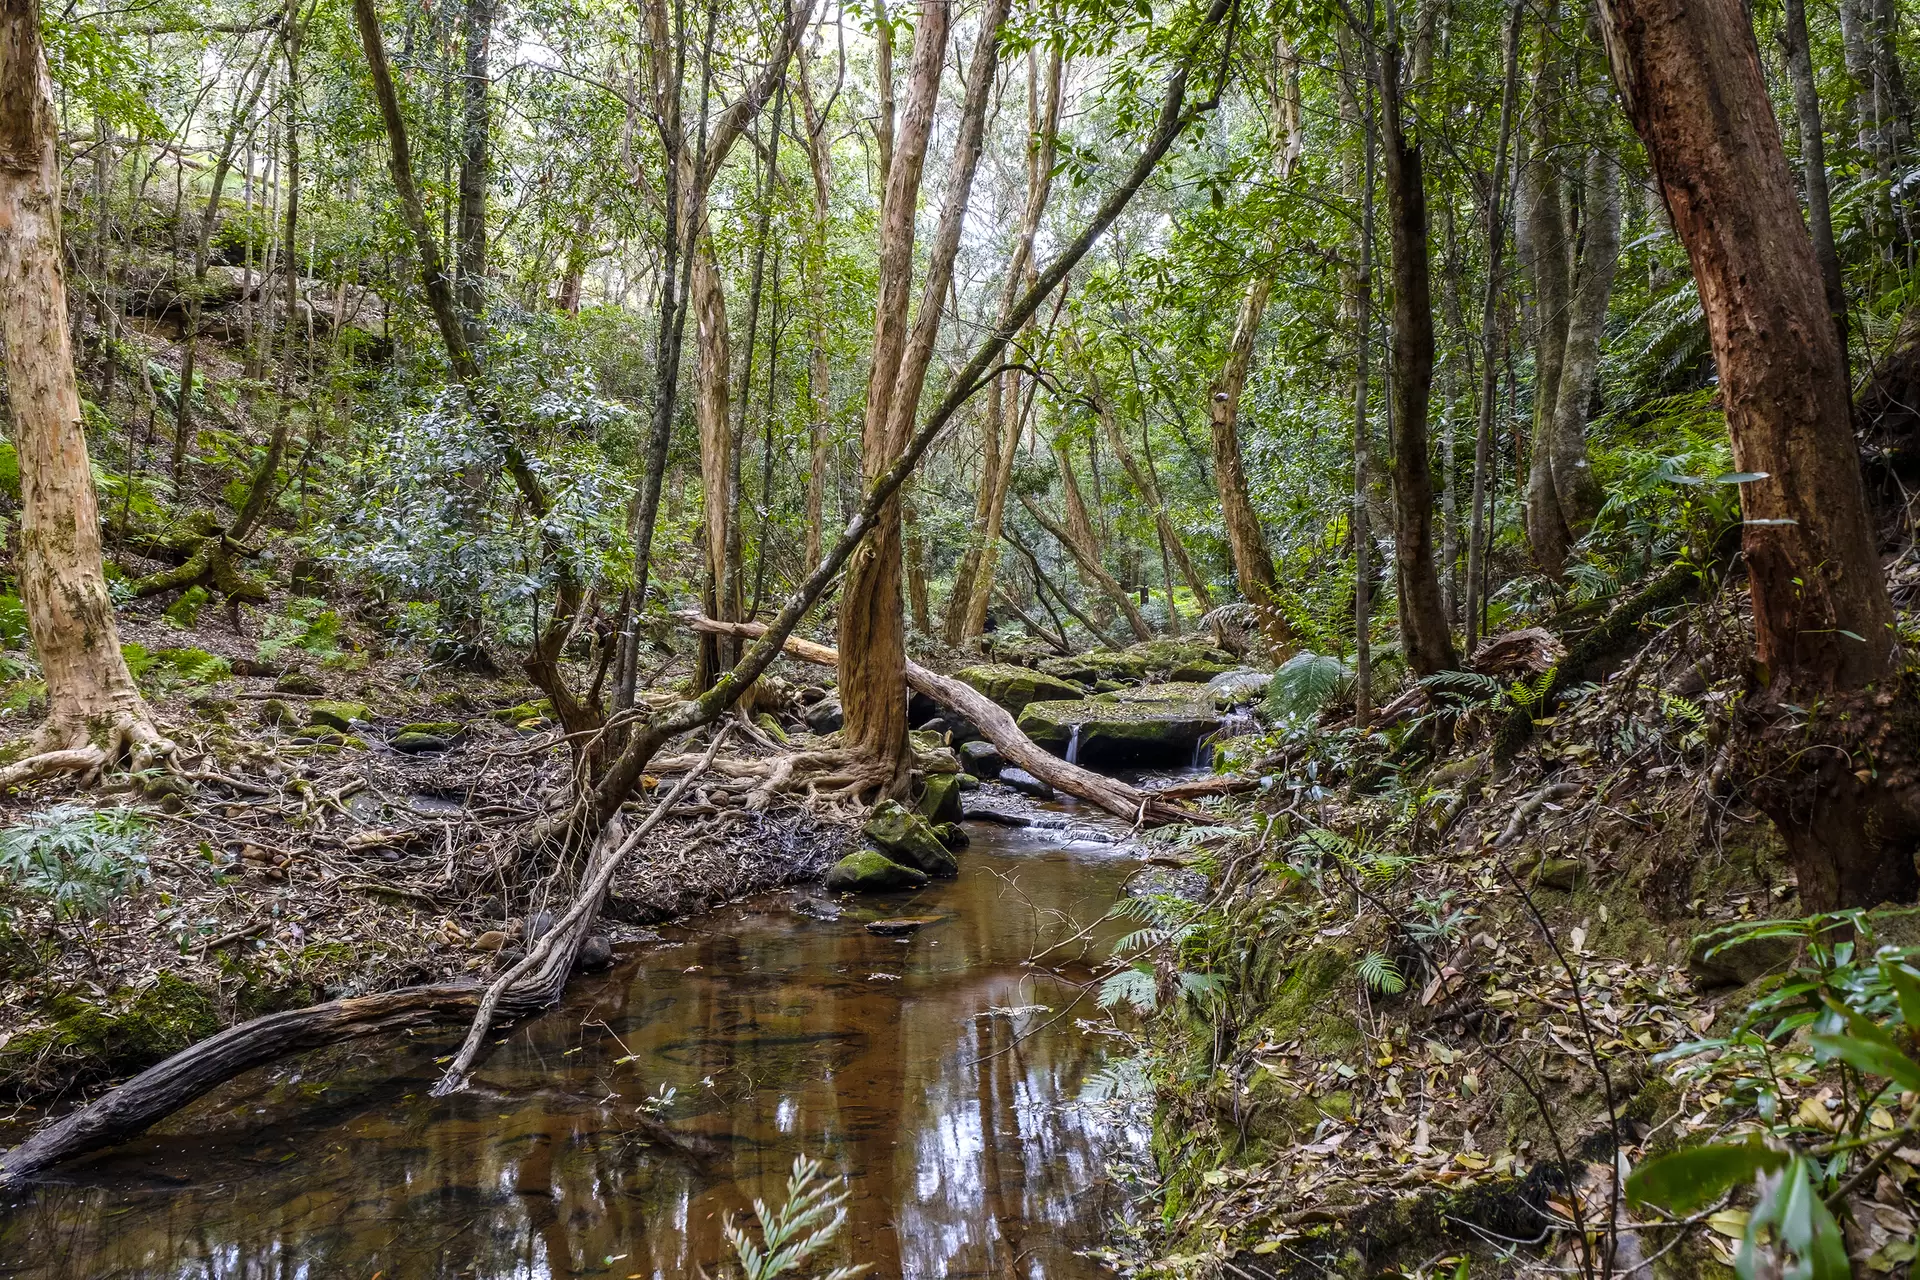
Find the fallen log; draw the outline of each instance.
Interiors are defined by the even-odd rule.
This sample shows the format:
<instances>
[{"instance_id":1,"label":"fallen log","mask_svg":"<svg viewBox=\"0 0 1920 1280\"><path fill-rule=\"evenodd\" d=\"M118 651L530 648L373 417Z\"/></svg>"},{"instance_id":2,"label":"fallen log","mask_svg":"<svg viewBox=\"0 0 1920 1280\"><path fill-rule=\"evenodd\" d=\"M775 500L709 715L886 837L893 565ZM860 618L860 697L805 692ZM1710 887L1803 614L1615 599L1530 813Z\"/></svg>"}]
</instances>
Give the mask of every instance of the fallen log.
<instances>
[{"instance_id":1,"label":"fallen log","mask_svg":"<svg viewBox=\"0 0 1920 1280\"><path fill-rule=\"evenodd\" d=\"M568 913L518 962L489 987L466 983L413 986L379 994L338 1000L265 1016L235 1025L152 1066L83 1107L41 1129L0 1158L0 1193L16 1190L39 1173L84 1154L125 1141L243 1072L295 1053L359 1037L473 1016L473 1028L456 1064L462 1083L479 1039L495 1021L534 1014L557 1002L616 868L687 790L702 769L695 767L661 800L629 837L615 820L603 829L589 882ZM716 733L709 762L726 734Z\"/></svg>"},{"instance_id":2,"label":"fallen log","mask_svg":"<svg viewBox=\"0 0 1920 1280\"><path fill-rule=\"evenodd\" d=\"M930 671L909 660L905 666L908 686L975 725L1005 759L1058 789L1095 805L1138 826L1158 826L1203 821L1204 816L1146 791L1068 762L1046 751L1019 729L1013 715L963 682ZM756 639L766 632L763 624L724 622L689 614L686 620L698 631ZM837 649L790 636L784 642L785 651L793 657L823 666L838 666Z\"/></svg>"}]
</instances>

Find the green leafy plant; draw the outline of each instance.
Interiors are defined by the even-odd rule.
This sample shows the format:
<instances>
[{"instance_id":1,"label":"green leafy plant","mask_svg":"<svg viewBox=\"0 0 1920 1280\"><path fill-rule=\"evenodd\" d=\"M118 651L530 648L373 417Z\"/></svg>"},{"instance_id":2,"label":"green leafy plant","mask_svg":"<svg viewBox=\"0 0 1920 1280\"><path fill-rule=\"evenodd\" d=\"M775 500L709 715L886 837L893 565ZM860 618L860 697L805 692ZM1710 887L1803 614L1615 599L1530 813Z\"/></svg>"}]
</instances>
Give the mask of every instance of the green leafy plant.
<instances>
[{"instance_id":1,"label":"green leafy plant","mask_svg":"<svg viewBox=\"0 0 1920 1280\"><path fill-rule=\"evenodd\" d=\"M1900 1121L1892 1118L1901 1093L1920 1094L1920 1063L1914 1055L1920 1008L1920 947L1875 946L1871 916L1851 910L1796 920L1762 921L1726 930L1705 953L1708 959L1729 949L1786 938L1804 942L1807 958L1771 990L1753 1000L1727 1034L1680 1045L1661 1057L1678 1062L1678 1077L1727 1081L1730 1103L1754 1108L1762 1128L1739 1141L1698 1144L1648 1160L1627 1179L1628 1197L1678 1215L1690 1214L1752 1180L1758 1192L1735 1268L1745 1280L1764 1274L1819 1280L1841 1280L1851 1274L1846 1245L1833 1211L1849 1190L1852 1162L1865 1159L1867 1169L1920 1130L1920 1102ZM1837 1072L1842 1078L1837 1114L1817 1126L1784 1109L1782 1100Z\"/></svg>"},{"instance_id":2,"label":"green leafy plant","mask_svg":"<svg viewBox=\"0 0 1920 1280\"><path fill-rule=\"evenodd\" d=\"M110 901L147 878L147 862L141 848L147 823L137 812L124 808L94 809L70 802L35 812L23 822L0 831L0 876L19 892L48 901L59 920L100 913Z\"/></svg>"},{"instance_id":3,"label":"green leafy plant","mask_svg":"<svg viewBox=\"0 0 1920 1280\"><path fill-rule=\"evenodd\" d=\"M9 648L25 648L29 639L26 609L20 596L14 592L0 593L0 642Z\"/></svg>"},{"instance_id":4,"label":"green leafy plant","mask_svg":"<svg viewBox=\"0 0 1920 1280\"><path fill-rule=\"evenodd\" d=\"M1350 689L1353 673L1338 657L1304 652L1292 656L1276 670L1268 688L1265 707L1270 718L1279 721L1301 721L1316 715L1327 705Z\"/></svg>"},{"instance_id":5,"label":"green leafy plant","mask_svg":"<svg viewBox=\"0 0 1920 1280\"><path fill-rule=\"evenodd\" d=\"M339 614L327 608L324 601L308 597L297 597L289 601L283 613L269 617L264 624L265 637L259 643L259 657L262 662L276 662L289 648L297 648L325 660L339 656L342 651L340 641L344 623Z\"/></svg>"},{"instance_id":6,"label":"green leafy plant","mask_svg":"<svg viewBox=\"0 0 1920 1280\"><path fill-rule=\"evenodd\" d=\"M799 1272L809 1258L832 1241L845 1224L847 1193L821 1177L821 1164L808 1156L797 1156L786 1184L784 1204L776 1211L756 1197L753 1206L762 1239L757 1245L747 1230L729 1218L722 1231L746 1280L769 1280L773 1277ZM851 1280L869 1270L869 1264L835 1267L819 1280Z\"/></svg>"},{"instance_id":7,"label":"green leafy plant","mask_svg":"<svg viewBox=\"0 0 1920 1280\"><path fill-rule=\"evenodd\" d=\"M1381 951L1373 950L1362 955L1356 965L1356 973L1370 989L1380 994L1391 995L1400 993L1406 989L1407 984L1396 963Z\"/></svg>"}]
</instances>

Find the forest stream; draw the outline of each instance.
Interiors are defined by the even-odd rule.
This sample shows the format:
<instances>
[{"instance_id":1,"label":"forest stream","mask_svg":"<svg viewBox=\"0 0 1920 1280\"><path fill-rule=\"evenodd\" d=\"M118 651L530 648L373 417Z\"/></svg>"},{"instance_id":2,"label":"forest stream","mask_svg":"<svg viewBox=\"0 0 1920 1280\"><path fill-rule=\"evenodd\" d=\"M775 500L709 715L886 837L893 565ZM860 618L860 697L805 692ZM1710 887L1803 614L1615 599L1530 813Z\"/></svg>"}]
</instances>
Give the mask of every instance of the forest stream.
<instances>
[{"instance_id":1,"label":"forest stream","mask_svg":"<svg viewBox=\"0 0 1920 1280\"><path fill-rule=\"evenodd\" d=\"M761 1195L776 1204L796 1155L811 1155L847 1182L848 1225L832 1248L881 1277L1094 1276L1097 1264L1074 1253L1098 1243L1115 1204L1103 1162L1108 1143L1131 1140L1075 1102L1103 1047L1063 1012L1088 974L1070 966L1057 978L1026 960L1103 915L1139 862L1125 847L972 822L958 878L846 907L809 889L759 895L662 931L661 941L628 949L609 973L575 981L560 1008L505 1033L465 1094L434 1100L427 1092L459 1029L321 1052L246 1077L152 1132L41 1186L0 1228L0 1275L11 1277L382 1277L690 1276L728 1256L722 1225ZM875 935L865 924L889 916L933 919L905 938ZM654 1126L639 1105L666 1087L675 1092Z\"/></svg>"}]
</instances>

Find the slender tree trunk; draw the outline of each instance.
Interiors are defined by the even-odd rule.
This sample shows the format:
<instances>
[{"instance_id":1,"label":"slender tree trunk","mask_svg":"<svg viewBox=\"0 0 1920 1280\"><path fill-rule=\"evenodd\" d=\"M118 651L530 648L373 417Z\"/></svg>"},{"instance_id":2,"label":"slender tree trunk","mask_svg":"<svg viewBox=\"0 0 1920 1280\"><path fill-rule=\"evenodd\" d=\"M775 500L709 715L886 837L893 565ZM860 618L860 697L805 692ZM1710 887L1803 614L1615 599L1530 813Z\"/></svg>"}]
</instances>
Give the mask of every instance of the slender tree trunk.
<instances>
[{"instance_id":1,"label":"slender tree trunk","mask_svg":"<svg viewBox=\"0 0 1920 1280\"><path fill-rule=\"evenodd\" d=\"M31 0L0 0L0 340L4 340L12 439L18 452L21 488L18 576L32 642L47 686L49 713L38 742L43 751L73 753L53 766L96 770L130 747L138 768L172 748L157 732L120 651L117 626L103 571L99 518L75 377L62 260L58 124L41 41L38 6ZM17 782L27 761L0 775Z\"/></svg>"},{"instance_id":2,"label":"slender tree trunk","mask_svg":"<svg viewBox=\"0 0 1920 1280\"><path fill-rule=\"evenodd\" d=\"M1829 308L1834 321L1844 369L1848 367L1849 328L1846 298L1832 224L1830 190L1827 175L1823 118L1816 83L1805 10L1805 0L1784 0L1783 24L1779 39L1793 96L1806 202L1806 216Z\"/></svg>"},{"instance_id":3,"label":"slender tree trunk","mask_svg":"<svg viewBox=\"0 0 1920 1280\"><path fill-rule=\"evenodd\" d=\"M1283 649L1294 643L1292 629L1278 607L1278 585L1272 558L1251 499L1238 434L1238 409L1259 327L1270 295L1271 281L1259 277L1248 286L1237 314L1225 363L1210 389L1209 406L1214 474L1234 568L1242 596L1255 607L1260 629L1274 649Z\"/></svg>"},{"instance_id":4,"label":"slender tree trunk","mask_svg":"<svg viewBox=\"0 0 1920 1280\"><path fill-rule=\"evenodd\" d=\"M1409 670L1422 677L1458 666L1434 565L1432 523L1433 500L1428 435L1434 340L1429 278L1429 239L1421 149L1408 141L1402 116L1398 47L1392 5L1388 6L1389 37L1379 58L1386 188L1389 208L1393 290L1390 410L1395 501L1395 550L1404 650Z\"/></svg>"},{"instance_id":5,"label":"slender tree trunk","mask_svg":"<svg viewBox=\"0 0 1920 1280\"><path fill-rule=\"evenodd\" d=\"M804 56L799 59L798 90L804 118L804 136L812 181L813 244L806 260L810 355L808 373L811 413L809 424L810 464L806 482L804 563L809 572L818 565L822 552L824 496L831 466L831 371L828 344L828 318L831 307L824 288L826 260L830 251L831 150L825 137L826 121L823 105L816 100L809 76L809 60Z\"/></svg>"},{"instance_id":6,"label":"slender tree trunk","mask_svg":"<svg viewBox=\"0 0 1920 1280\"><path fill-rule=\"evenodd\" d=\"M1469 657L1477 650L1481 623L1488 528L1489 477L1492 459L1495 407L1498 400L1499 303L1503 289L1508 169L1519 77L1519 43L1526 8L1522 0L1511 0L1505 43L1505 76L1492 181L1484 200L1488 244L1487 269L1480 324L1481 380L1478 399L1466 579L1466 647Z\"/></svg>"},{"instance_id":7,"label":"slender tree trunk","mask_svg":"<svg viewBox=\"0 0 1920 1280\"><path fill-rule=\"evenodd\" d=\"M456 236L457 250L457 298L469 345L479 347L484 343L488 241L486 215L490 160L490 55L495 13L495 0L468 0L463 14L464 67L462 81L462 120Z\"/></svg>"},{"instance_id":8,"label":"slender tree trunk","mask_svg":"<svg viewBox=\"0 0 1920 1280\"><path fill-rule=\"evenodd\" d=\"M1101 592L1124 616L1135 638L1139 640L1152 639L1152 632L1127 589L1102 564L1098 540L1093 530L1077 485L1071 474L1071 459L1056 441L1055 450L1061 468L1069 518L1064 527L1054 520L1025 493L1017 495L1024 508L1069 554L1090 586Z\"/></svg>"},{"instance_id":9,"label":"slender tree trunk","mask_svg":"<svg viewBox=\"0 0 1920 1280\"><path fill-rule=\"evenodd\" d=\"M1556 54L1558 4L1549 3L1534 78L1535 127L1531 163L1522 168L1522 217L1527 225L1521 255L1532 284L1535 361L1533 420L1525 505L1528 540L1536 563L1553 578L1561 575L1572 536L1554 485L1554 424L1571 307L1572 274L1563 179L1556 160L1564 76Z\"/></svg>"},{"instance_id":10,"label":"slender tree trunk","mask_svg":"<svg viewBox=\"0 0 1920 1280\"><path fill-rule=\"evenodd\" d=\"M1676 231L1689 251L1717 364L1736 468L1760 477L1741 485L1745 553L1753 599L1756 673L1767 694L1752 714L1785 713L1753 769L1755 797L1782 829L1795 865L1803 907L1818 910L1913 899L1920 890L1912 856L1920 825L1888 776L1858 768L1849 741L1879 768L1909 769L1915 735L1911 697L1858 695L1889 675L1894 643L1892 611L1864 500L1849 404L1849 390L1812 242L1803 223L1747 16L1739 0L1603 0L1600 9L1619 94L1648 151ZM1838 738L1838 749L1807 749Z\"/></svg>"},{"instance_id":11,"label":"slender tree trunk","mask_svg":"<svg viewBox=\"0 0 1920 1280\"><path fill-rule=\"evenodd\" d=\"M1588 153L1582 198L1580 259L1575 275L1553 413L1551 470L1553 489L1569 538L1581 537L1599 511L1604 496L1592 472L1586 441L1587 414L1599 365L1608 304L1619 255L1622 210L1617 158L1611 146L1597 145ZM1596 104L1604 111L1608 104L1602 96Z\"/></svg>"},{"instance_id":12,"label":"slender tree trunk","mask_svg":"<svg viewBox=\"0 0 1920 1280\"><path fill-rule=\"evenodd\" d=\"M947 636L949 644L959 645L983 633L998 559L1001 528L1021 425L1017 373L1002 380L1012 395L1015 412L1005 412L999 393L993 391L982 423L984 461L972 535L957 572L948 611ZM1037 50L1029 50L1027 61L1027 105L1030 141L1027 153L1027 197L1001 295L999 317L1005 317L1020 286L1033 276L1035 237L1051 193L1062 102L1063 55L1058 43L1051 46L1043 92Z\"/></svg>"},{"instance_id":13,"label":"slender tree trunk","mask_svg":"<svg viewBox=\"0 0 1920 1280\"><path fill-rule=\"evenodd\" d=\"M709 236L701 230L693 242L692 305L695 313L697 354L695 413L698 430L700 470L703 499L704 594L706 615L722 621L738 621L728 553L732 512L729 500L733 470L732 427L730 409L731 347L725 299ZM719 636L704 632L700 641L697 686L704 689L725 669Z\"/></svg>"}]
</instances>

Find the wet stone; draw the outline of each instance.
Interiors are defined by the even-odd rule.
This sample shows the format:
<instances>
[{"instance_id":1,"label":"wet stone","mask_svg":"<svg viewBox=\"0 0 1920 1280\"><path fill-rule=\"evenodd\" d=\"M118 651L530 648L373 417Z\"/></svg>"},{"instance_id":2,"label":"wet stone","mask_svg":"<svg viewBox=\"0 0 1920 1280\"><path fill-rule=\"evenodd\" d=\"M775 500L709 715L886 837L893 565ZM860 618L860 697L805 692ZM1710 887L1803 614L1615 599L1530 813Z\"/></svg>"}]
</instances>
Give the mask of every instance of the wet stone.
<instances>
[{"instance_id":1,"label":"wet stone","mask_svg":"<svg viewBox=\"0 0 1920 1280\"><path fill-rule=\"evenodd\" d=\"M576 960L575 968L586 970L596 970L605 968L612 964L613 956L612 946L608 938L600 935L593 935L586 939Z\"/></svg>"},{"instance_id":2,"label":"wet stone","mask_svg":"<svg viewBox=\"0 0 1920 1280\"><path fill-rule=\"evenodd\" d=\"M966 772L977 777L990 778L997 776L1006 764L998 749L989 742L981 740L966 743L960 747L959 754L962 765Z\"/></svg>"},{"instance_id":3,"label":"wet stone","mask_svg":"<svg viewBox=\"0 0 1920 1280\"><path fill-rule=\"evenodd\" d=\"M861 850L840 860L827 873L825 884L829 890L840 891L871 892L924 887L929 881L927 874L914 868L900 865L876 850Z\"/></svg>"},{"instance_id":4,"label":"wet stone","mask_svg":"<svg viewBox=\"0 0 1920 1280\"><path fill-rule=\"evenodd\" d=\"M390 744L394 750L403 754L418 754L432 752L443 752L451 749L453 744L449 739L428 733L418 732L402 732L394 737Z\"/></svg>"},{"instance_id":5,"label":"wet stone","mask_svg":"<svg viewBox=\"0 0 1920 1280\"><path fill-rule=\"evenodd\" d=\"M999 780L1004 784L1023 794L1039 799L1049 800L1055 797L1054 787L1025 770L1015 767L1002 768L999 774Z\"/></svg>"},{"instance_id":6,"label":"wet stone","mask_svg":"<svg viewBox=\"0 0 1920 1280\"><path fill-rule=\"evenodd\" d=\"M902 936L911 934L928 925L938 923L942 917L905 917L884 919L868 922L865 927L868 932L883 936Z\"/></svg>"}]
</instances>

